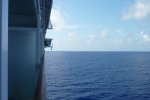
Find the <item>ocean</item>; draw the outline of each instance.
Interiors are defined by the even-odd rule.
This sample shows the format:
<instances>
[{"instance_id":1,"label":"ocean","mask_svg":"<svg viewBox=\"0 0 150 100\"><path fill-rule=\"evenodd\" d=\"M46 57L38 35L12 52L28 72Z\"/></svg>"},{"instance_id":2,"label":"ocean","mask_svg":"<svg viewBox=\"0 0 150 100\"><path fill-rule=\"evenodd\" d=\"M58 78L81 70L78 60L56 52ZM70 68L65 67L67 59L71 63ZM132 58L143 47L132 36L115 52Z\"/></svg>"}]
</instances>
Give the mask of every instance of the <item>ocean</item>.
<instances>
[{"instance_id":1,"label":"ocean","mask_svg":"<svg viewBox=\"0 0 150 100\"><path fill-rule=\"evenodd\" d=\"M49 51L51 52L46 52L45 57L45 62L46 90L46 96L47 100L150 100L150 52L67 52L53 51Z\"/></svg>"}]
</instances>

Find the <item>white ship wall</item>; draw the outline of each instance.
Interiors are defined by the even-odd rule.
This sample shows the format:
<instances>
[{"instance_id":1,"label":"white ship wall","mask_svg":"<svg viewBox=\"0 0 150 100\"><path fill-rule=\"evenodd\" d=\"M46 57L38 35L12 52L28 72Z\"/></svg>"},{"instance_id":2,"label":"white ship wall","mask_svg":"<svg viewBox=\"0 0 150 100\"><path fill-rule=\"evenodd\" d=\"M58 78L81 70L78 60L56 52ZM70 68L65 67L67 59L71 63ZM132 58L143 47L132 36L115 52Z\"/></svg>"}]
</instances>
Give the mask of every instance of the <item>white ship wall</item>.
<instances>
[{"instance_id":1,"label":"white ship wall","mask_svg":"<svg viewBox=\"0 0 150 100\"><path fill-rule=\"evenodd\" d=\"M14 100L16 96L17 98L17 100L27 100L32 99L35 91L37 76L39 68L36 65L36 45L36 30L34 29L22 29L16 28L18 29L13 28L11 29L9 29L9 50L8 54L9 54L8 58L9 66L8 64L9 70L9 97L12 97Z\"/></svg>"},{"instance_id":2,"label":"white ship wall","mask_svg":"<svg viewBox=\"0 0 150 100\"><path fill-rule=\"evenodd\" d=\"M0 0L0 100L7 100L8 98L8 85L7 87L8 83L8 62L7 64L8 58L8 0Z\"/></svg>"}]
</instances>

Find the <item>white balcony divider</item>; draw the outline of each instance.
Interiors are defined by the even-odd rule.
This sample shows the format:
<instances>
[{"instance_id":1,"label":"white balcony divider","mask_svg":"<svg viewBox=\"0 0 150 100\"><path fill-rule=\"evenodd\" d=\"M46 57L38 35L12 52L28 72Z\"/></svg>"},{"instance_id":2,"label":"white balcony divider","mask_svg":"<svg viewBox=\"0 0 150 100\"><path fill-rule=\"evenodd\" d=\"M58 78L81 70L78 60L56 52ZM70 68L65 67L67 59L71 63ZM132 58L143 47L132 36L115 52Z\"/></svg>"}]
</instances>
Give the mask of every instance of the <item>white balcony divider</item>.
<instances>
[{"instance_id":1,"label":"white balcony divider","mask_svg":"<svg viewBox=\"0 0 150 100\"><path fill-rule=\"evenodd\" d=\"M0 0L0 100L8 100L8 0Z\"/></svg>"}]
</instances>

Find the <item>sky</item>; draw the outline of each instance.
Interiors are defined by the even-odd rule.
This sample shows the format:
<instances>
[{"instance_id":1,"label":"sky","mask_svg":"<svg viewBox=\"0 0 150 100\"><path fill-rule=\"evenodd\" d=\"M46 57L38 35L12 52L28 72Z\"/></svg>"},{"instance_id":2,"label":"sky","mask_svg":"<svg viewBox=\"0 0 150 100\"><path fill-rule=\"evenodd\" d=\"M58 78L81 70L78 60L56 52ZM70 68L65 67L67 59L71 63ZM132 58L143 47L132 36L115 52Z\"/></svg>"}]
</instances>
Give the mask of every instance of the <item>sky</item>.
<instances>
[{"instance_id":1,"label":"sky","mask_svg":"<svg viewBox=\"0 0 150 100\"><path fill-rule=\"evenodd\" d=\"M53 0L53 6L50 19L54 29L50 30L48 28L46 35L47 38L53 38L53 50L56 51L150 51L150 0ZM45 49L50 51L50 48Z\"/></svg>"}]
</instances>

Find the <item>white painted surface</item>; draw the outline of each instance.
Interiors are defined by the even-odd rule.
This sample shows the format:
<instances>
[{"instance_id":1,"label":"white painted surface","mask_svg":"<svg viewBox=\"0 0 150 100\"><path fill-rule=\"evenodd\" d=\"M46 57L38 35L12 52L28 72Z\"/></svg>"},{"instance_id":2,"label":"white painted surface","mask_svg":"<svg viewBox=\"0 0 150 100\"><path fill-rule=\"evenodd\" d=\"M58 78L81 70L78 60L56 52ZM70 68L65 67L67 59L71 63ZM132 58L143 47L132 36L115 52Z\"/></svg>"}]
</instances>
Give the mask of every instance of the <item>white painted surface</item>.
<instances>
[{"instance_id":1,"label":"white painted surface","mask_svg":"<svg viewBox=\"0 0 150 100\"><path fill-rule=\"evenodd\" d=\"M37 68L36 63L36 38L37 36L36 29L32 29L16 28L12 28L10 29L9 30L9 60L8 58L9 66L9 97L16 100L27 100L32 99L35 91L36 83L39 69Z\"/></svg>"},{"instance_id":2,"label":"white painted surface","mask_svg":"<svg viewBox=\"0 0 150 100\"><path fill-rule=\"evenodd\" d=\"M0 100L7 100L8 98L8 0L0 0Z\"/></svg>"}]
</instances>

